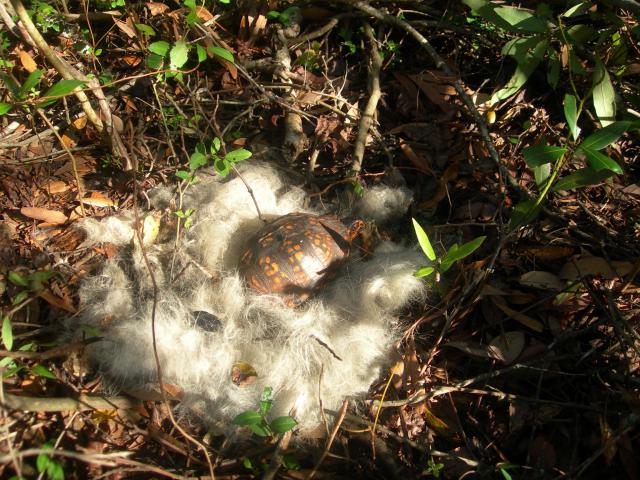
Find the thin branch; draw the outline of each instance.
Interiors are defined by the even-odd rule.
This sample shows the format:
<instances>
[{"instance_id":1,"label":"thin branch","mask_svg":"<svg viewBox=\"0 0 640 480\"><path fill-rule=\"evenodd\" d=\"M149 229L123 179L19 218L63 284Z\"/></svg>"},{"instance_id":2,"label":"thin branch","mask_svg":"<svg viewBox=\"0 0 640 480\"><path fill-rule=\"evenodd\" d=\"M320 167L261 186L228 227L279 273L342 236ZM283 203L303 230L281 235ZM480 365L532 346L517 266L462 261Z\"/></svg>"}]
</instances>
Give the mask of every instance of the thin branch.
<instances>
[{"instance_id":1,"label":"thin branch","mask_svg":"<svg viewBox=\"0 0 640 480\"><path fill-rule=\"evenodd\" d=\"M374 118L378 103L381 97L380 82L380 73L382 65L382 60L377 47L377 42L371 25L365 21L364 26L365 34L370 44L369 86L369 98L366 106L362 113L360 120L354 148L354 156L352 164L352 170L355 175L359 174L362 168L362 164L366 145L366 140L369 134L369 131L374 122Z\"/></svg>"},{"instance_id":2,"label":"thin branch","mask_svg":"<svg viewBox=\"0 0 640 480\"><path fill-rule=\"evenodd\" d=\"M51 412L74 411L99 410L132 409L139 406L142 402L123 396L108 397L96 396L82 395L77 398L61 397L35 397L21 396L5 393L3 408L32 412Z\"/></svg>"}]
</instances>

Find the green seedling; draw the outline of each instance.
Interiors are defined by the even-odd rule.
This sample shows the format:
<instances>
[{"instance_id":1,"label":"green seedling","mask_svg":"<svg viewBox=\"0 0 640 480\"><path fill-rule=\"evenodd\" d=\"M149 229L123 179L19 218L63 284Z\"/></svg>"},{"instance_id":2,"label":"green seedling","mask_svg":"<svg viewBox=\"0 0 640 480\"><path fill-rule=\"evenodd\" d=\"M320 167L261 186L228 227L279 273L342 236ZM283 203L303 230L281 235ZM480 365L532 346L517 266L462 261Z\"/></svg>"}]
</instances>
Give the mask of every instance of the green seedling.
<instances>
[{"instance_id":1,"label":"green seedling","mask_svg":"<svg viewBox=\"0 0 640 480\"><path fill-rule=\"evenodd\" d=\"M277 417L270 421L268 419L268 415L273 405L272 392L272 387L265 387L262 394L259 409L256 411L247 411L240 414L233 419L233 424L247 427L256 435L260 437L274 437L277 435L283 434L293 429L297 424L296 420L290 416L283 416Z\"/></svg>"},{"instance_id":2,"label":"green seedling","mask_svg":"<svg viewBox=\"0 0 640 480\"><path fill-rule=\"evenodd\" d=\"M426 277L436 273L439 279L439 275L449 270L454 263L463 259L472 254L475 250L479 248L486 238L486 236L482 236L475 239L460 246L456 244L452 245L444 255L440 257L437 256L425 231L415 219L412 219L413 224L420 247L432 265L419 268L414 274L418 278Z\"/></svg>"}]
</instances>

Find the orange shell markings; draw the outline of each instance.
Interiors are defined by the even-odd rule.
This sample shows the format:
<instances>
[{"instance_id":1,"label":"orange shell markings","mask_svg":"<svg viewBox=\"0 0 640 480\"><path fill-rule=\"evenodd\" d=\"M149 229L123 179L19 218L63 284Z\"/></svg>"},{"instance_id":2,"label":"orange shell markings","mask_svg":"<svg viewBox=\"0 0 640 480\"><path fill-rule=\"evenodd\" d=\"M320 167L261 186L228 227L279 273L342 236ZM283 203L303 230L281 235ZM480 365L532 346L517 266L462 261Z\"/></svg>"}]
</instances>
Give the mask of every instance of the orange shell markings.
<instances>
[{"instance_id":1,"label":"orange shell markings","mask_svg":"<svg viewBox=\"0 0 640 480\"><path fill-rule=\"evenodd\" d=\"M261 293L280 294L288 306L294 307L300 305L314 293L332 273L333 268L343 262L349 254L351 241L355 238L362 225L362 221L355 221L349 227L336 217L328 215L323 216L301 213L291 213L278 218L268 223L251 238L240 257L239 272L249 287Z\"/></svg>"}]
</instances>

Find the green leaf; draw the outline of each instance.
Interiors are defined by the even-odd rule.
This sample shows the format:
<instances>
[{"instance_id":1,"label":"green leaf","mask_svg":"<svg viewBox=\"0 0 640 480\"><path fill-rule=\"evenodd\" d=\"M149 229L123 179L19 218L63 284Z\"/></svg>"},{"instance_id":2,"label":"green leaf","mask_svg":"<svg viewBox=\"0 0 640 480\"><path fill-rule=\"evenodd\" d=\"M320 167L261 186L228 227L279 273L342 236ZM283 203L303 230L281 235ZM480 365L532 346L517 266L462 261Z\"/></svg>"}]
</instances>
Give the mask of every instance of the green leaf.
<instances>
[{"instance_id":1,"label":"green leaf","mask_svg":"<svg viewBox=\"0 0 640 480\"><path fill-rule=\"evenodd\" d=\"M631 125L631 121L618 121L600 129L588 137L578 146L577 150L600 150L616 142Z\"/></svg>"},{"instance_id":2,"label":"green leaf","mask_svg":"<svg viewBox=\"0 0 640 480\"><path fill-rule=\"evenodd\" d=\"M212 54L216 56L220 57L228 61L234 65L235 61L233 54L227 50L221 47L213 46L209 47L208 46L208 51Z\"/></svg>"},{"instance_id":3,"label":"green leaf","mask_svg":"<svg viewBox=\"0 0 640 480\"><path fill-rule=\"evenodd\" d=\"M429 267L422 267L416 271L413 275L418 278L420 278L425 277L430 275L435 271L434 267L427 266Z\"/></svg>"},{"instance_id":4,"label":"green leaf","mask_svg":"<svg viewBox=\"0 0 640 480\"><path fill-rule=\"evenodd\" d=\"M173 70L179 70L187 62L188 58L189 47L187 43L183 40L178 40L175 44L170 53L170 68Z\"/></svg>"},{"instance_id":5,"label":"green leaf","mask_svg":"<svg viewBox=\"0 0 640 480\"><path fill-rule=\"evenodd\" d=\"M37 457L36 462L36 466L39 473L44 473L46 470L48 466L50 460L48 456L44 454L39 454Z\"/></svg>"},{"instance_id":6,"label":"green leaf","mask_svg":"<svg viewBox=\"0 0 640 480\"><path fill-rule=\"evenodd\" d=\"M218 153L221 147L221 142L220 138L216 137L215 137L212 141L210 149L212 155L214 155Z\"/></svg>"},{"instance_id":7,"label":"green leaf","mask_svg":"<svg viewBox=\"0 0 640 480\"><path fill-rule=\"evenodd\" d=\"M577 140L580 133L580 129L577 125L577 114L576 97L570 94L566 94L564 98L564 114L568 124L569 129L573 139Z\"/></svg>"},{"instance_id":8,"label":"green leaf","mask_svg":"<svg viewBox=\"0 0 640 480\"><path fill-rule=\"evenodd\" d=\"M152 53L146 57L146 65L152 70L157 70L161 69L164 63L164 57L154 53Z\"/></svg>"},{"instance_id":9,"label":"green leaf","mask_svg":"<svg viewBox=\"0 0 640 480\"><path fill-rule=\"evenodd\" d=\"M596 113L601 123L604 127L614 122L616 113L615 93L608 73L603 63L597 57L595 60L595 67L593 75L593 102Z\"/></svg>"},{"instance_id":10,"label":"green leaf","mask_svg":"<svg viewBox=\"0 0 640 480\"><path fill-rule=\"evenodd\" d=\"M567 149L563 147L552 146L548 145L536 145L523 149L523 156L524 156L528 166L531 168L554 162L561 158L566 153Z\"/></svg>"},{"instance_id":11,"label":"green leaf","mask_svg":"<svg viewBox=\"0 0 640 480\"><path fill-rule=\"evenodd\" d=\"M2 340L7 350L11 351L13 347L13 333L10 318L8 315L4 315L2 323Z\"/></svg>"},{"instance_id":12,"label":"green leaf","mask_svg":"<svg viewBox=\"0 0 640 480\"><path fill-rule=\"evenodd\" d=\"M12 302L13 305L18 305L23 302L27 299L29 295L29 291L28 290L24 290L20 292L14 297L14 298Z\"/></svg>"},{"instance_id":13,"label":"green leaf","mask_svg":"<svg viewBox=\"0 0 640 480\"><path fill-rule=\"evenodd\" d=\"M551 190L556 191L569 190L598 184L607 179L615 175L615 172L607 169L598 171L591 168L585 168L576 171L562 178L554 184Z\"/></svg>"},{"instance_id":14,"label":"green leaf","mask_svg":"<svg viewBox=\"0 0 640 480\"><path fill-rule=\"evenodd\" d=\"M214 159L214 170L220 175L224 178L230 173L231 169L231 164L224 159L217 156Z\"/></svg>"},{"instance_id":15,"label":"green leaf","mask_svg":"<svg viewBox=\"0 0 640 480\"><path fill-rule=\"evenodd\" d=\"M84 86L85 82L73 79L64 79L59 81L50 88L42 97L51 97L38 103L38 106L41 108L48 106L54 103L61 97L70 94L75 88Z\"/></svg>"},{"instance_id":16,"label":"green leaf","mask_svg":"<svg viewBox=\"0 0 640 480\"><path fill-rule=\"evenodd\" d=\"M456 248L452 248L446 253L442 259L442 265L449 264L449 265L461 260L470 255L476 250L480 247L486 238L486 236L481 236Z\"/></svg>"},{"instance_id":17,"label":"green leaf","mask_svg":"<svg viewBox=\"0 0 640 480\"><path fill-rule=\"evenodd\" d=\"M560 78L561 64L560 60L558 59L557 54L552 48L548 49L547 74L547 81L551 87L555 89L557 86Z\"/></svg>"},{"instance_id":18,"label":"green leaf","mask_svg":"<svg viewBox=\"0 0 640 480\"><path fill-rule=\"evenodd\" d=\"M266 423L267 422L262 421L261 423L248 425L248 426L253 433L261 437L266 437L271 435L272 433L269 427Z\"/></svg>"},{"instance_id":19,"label":"green leaf","mask_svg":"<svg viewBox=\"0 0 640 480\"><path fill-rule=\"evenodd\" d=\"M6 87L16 99L19 95L20 87L13 78L3 72L0 71L0 78Z\"/></svg>"},{"instance_id":20,"label":"green leaf","mask_svg":"<svg viewBox=\"0 0 640 480\"><path fill-rule=\"evenodd\" d=\"M42 365L35 365L29 369L33 374L42 377L56 380L56 377L52 372Z\"/></svg>"},{"instance_id":21,"label":"green leaf","mask_svg":"<svg viewBox=\"0 0 640 480\"><path fill-rule=\"evenodd\" d=\"M570 17L580 15L587 14L590 7L590 5L588 2L581 2L576 5L570 8L561 15L565 17Z\"/></svg>"},{"instance_id":22,"label":"green leaf","mask_svg":"<svg viewBox=\"0 0 640 480\"><path fill-rule=\"evenodd\" d=\"M51 459L48 466L46 471L47 473L48 480L64 480L64 471L62 465L58 462L52 459Z\"/></svg>"},{"instance_id":23,"label":"green leaf","mask_svg":"<svg viewBox=\"0 0 640 480\"><path fill-rule=\"evenodd\" d=\"M135 28L143 34L147 36L154 36L156 33L154 29L152 27L145 24L135 23Z\"/></svg>"},{"instance_id":24,"label":"green leaf","mask_svg":"<svg viewBox=\"0 0 640 480\"><path fill-rule=\"evenodd\" d=\"M43 73L41 70L35 70L35 71L30 73L30 74L27 78L24 83L20 88L18 94L19 98L24 98L25 95L30 92L32 88L36 87L39 83Z\"/></svg>"},{"instance_id":25,"label":"green leaf","mask_svg":"<svg viewBox=\"0 0 640 480\"><path fill-rule=\"evenodd\" d=\"M236 416L231 422L235 425L242 426L246 426L258 424L263 420L263 416L259 412L253 411L246 411Z\"/></svg>"},{"instance_id":26,"label":"green leaf","mask_svg":"<svg viewBox=\"0 0 640 480\"><path fill-rule=\"evenodd\" d=\"M267 12L266 17L270 20L277 20L279 17L280 16L280 12L271 10L273 11L271 11Z\"/></svg>"},{"instance_id":27,"label":"green leaf","mask_svg":"<svg viewBox=\"0 0 640 480\"><path fill-rule=\"evenodd\" d=\"M412 220L415 232L422 250L430 261L436 261L436 255L434 250L430 242L426 233L416 220L413 217Z\"/></svg>"},{"instance_id":28,"label":"green leaf","mask_svg":"<svg viewBox=\"0 0 640 480\"><path fill-rule=\"evenodd\" d=\"M288 431L293 429L299 423L295 419L290 416L281 416L271 420L270 427L273 432L280 434L286 433Z\"/></svg>"},{"instance_id":29,"label":"green leaf","mask_svg":"<svg viewBox=\"0 0 640 480\"><path fill-rule=\"evenodd\" d=\"M261 395L260 404L260 412L265 416L270 410L273 403L272 397L273 395L273 388L268 386L266 388L265 386Z\"/></svg>"},{"instance_id":30,"label":"green leaf","mask_svg":"<svg viewBox=\"0 0 640 480\"><path fill-rule=\"evenodd\" d=\"M207 164L207 156L196 150L191 156L189 160L189 166L192 171L194 171L203 166Z\"/></svg>"},{"instance_id":31,"label":"green leaf","mask_svg":"<svg viewBox=\"0 0 640 480\"><path fill-rule=\"evenodd\" d=\"M518 64L514 73L505 86L493 94L489 103L493 105L504 99L508 98L518 92L538 66L546 49L548 44L548 40L541 40L535 46L533 50L525 53L518 53L514 54Z\"/></svg>"},{"instance_id":32,"label":"green leaf","mask_svg":"<svg viewBox=\"0 0 640 480\"><path fill-rule=\"evenodd\" d=\"M16 272L12 271L10 271L7 276L8 280L16 286L27 287L29 286L28 278L23 276L20 274Z\"/></svg>"},{"instance_id":33,"label":"green leaf","mask_svg":"<svg viewBox=\"0 0 640 480\"><path fill-rule=\"evenodd\" d=\"M54 271L37 271L29 275L29 286L30 290L35 292L39 291L43 289L43 283L47 281L54 275Z\"/></svg>"},{"instance_id":34,"label":"green leaf","mask_svg":"<svg viewBox=\"0 0 640 480\"><path fill-rule=\"evenodd\" d=\"M547 29L547 24L532 13L513 7L498 7L493 10L498 16L508 23L511 27L517 31L531 32L538 33L544 33Z\"/></svg>"},{"instance_id":35,"label":"green leaf","mask_svg":"<svg viewBox=\"0 0 640 480\"><path fill-rule=\"evenodd\" d=\"M175 174L176 176L182 180L187 180L191 177L191 173L186 171L177 171Z\"/></svg>"},{"instance_id":36,"label":"green leaf","mask_svg":"<svg viewBox=\"0 0 640 480\"><path fill-rule=\"evenodd\" d=\"M197 6L195 0L185 0L184 3L185 7L189 8L191 10L195 10Z\"/></svg>"},{"instance_id":37,"label":"green leaf","mask_svg":"<svg viewBox=\"0 0 640 480\"><path fill-rule=\"evenodd\" d=\"M80 324L80 329L85 337L90 338L98 337L100 333L100 330L95 327L91 325L85 324Z\"/></svg>"},{"instance_id":38,"label":"green leaf","mask_svg":"<svg viewBox=\"0 0 640 480\"><path fill-rule=\"evenodd\" d=\"M476 13L497 26L505 30L513 32L528 32L541 33L547 31L547 25L545 21L526 11L511 7L500 7L486 0L463 0L463 3L470 7Z\"/></svg>"},{"instance_id":39,"label":"green leaf","mask_svg":"<svg viewBox=\"0 0 640 480\"><path fill-rule=\"evenodd\" d=\"M548 163L543 165L533 167L532 169L534 173L535 180L538 187L541 187L544 183L549 177L551 173L551 165L552 164Z\"/></svg>"},{"instance_id":40,"label":"green leaf","mask_svg":"<svg viewBox=\"0 0 640 480\"><path fill-rule=\"evenodd\" d=\"M580 150L584 153L589 164L594 170L599 171L607 169L612 171L618 174L622 174L623 171L619 164L609 157L598 151L583 148Z\"/></svg>"},{"instance_id":41,"label":"green leaf","mask_svg":"<svg viewBox=\"0 0 640 480\"><path fill-rule=\"evenodd\" d=\"M226 161L232 163L237 163L241 161L245 160L251 157L252 153L245 149L242 148L228 152L225 158Z\"/></svg>"},{"instance_id":42,"label":"green leaf","mask_svg":"<svg viewBox=\"0 0 640 480\"><path fill-rule=\"evenodd\" d=\"M299 462L294 456L290 455L283 455L282 460L282 464L286 469L290 470L294 470L296 471L301 469L301 466Z\"/></svg>"},{"instance_id":43,"label":"green leaf","mask_svg":"<svg viewBox=\"0 0 640 480\"><path fill-rule=\"evenodd\" d=\"M12 110L13 106L13 105L8 103L0 102L0 115L3 115L7 113Z\"/></svg>"},{"instance_id":44,"label":"green leaf","mask_svg":"<svg viewBox=\"0 0 640 480\"><path fill-rule=\"evenodd\" d=\"M522 201L513 207L512 214L509 223L510 228L515 228L529 223L535 219L541 210L541 205L536 205L536 199Z\"/></svg>"},{"instance_id":45,"label":"green leaf","mask_svg":"<svg viewBox=\"0 0 640 480\"><path fill-rule=\"evenodd\" d=\"M0 360L0 369L3 369L16 368L15 360L10 357L5 357L1 359Z\"/></svg>"},{"instance_id":46,"label":"green leaf","mask_svg":"<svg viewBox=\"0 0 640 480\"><path fill-rule=\"evenodd\" d=\"M152 43L151 43L148 48L150 52L151 52L161 57L164 57L168 53L170 49L170 45L168 42L164 41L160 41Z\"/></svg>"},{"instance_id":47,"label":"green leaf","mask_svg":"<svg viewBox=\"0 0 640 480\"><path fill-rule=\"evenodd\" d=\"M200 44L196 44L196 50L199 64L207 59L207 52L205 48L201 45Z\"/></svg>"}]
</instances>

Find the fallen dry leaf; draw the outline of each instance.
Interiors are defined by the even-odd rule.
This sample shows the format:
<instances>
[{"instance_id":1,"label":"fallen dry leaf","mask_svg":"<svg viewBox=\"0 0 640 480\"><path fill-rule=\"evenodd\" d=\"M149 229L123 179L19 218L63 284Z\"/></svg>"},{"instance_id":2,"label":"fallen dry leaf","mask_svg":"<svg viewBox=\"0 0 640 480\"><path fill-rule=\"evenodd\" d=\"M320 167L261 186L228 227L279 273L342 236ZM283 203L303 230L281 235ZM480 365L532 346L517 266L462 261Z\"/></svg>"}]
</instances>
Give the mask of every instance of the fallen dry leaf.
<instances>
[{"instance_id":1,"label":"fallen dry leaf","mask_svg":"<svg viewBox=\"0 0 640 480\"><path fill-rule=\"evenodd\" d=\"M117 27L130 38L135 38L136 36L136 31L134 27L130 25L126 22L121 20L119 20L114 17L113 20Z\"/></svg>"},{"instance_id":2,"label":"fallen dry leaf","mask_svg":"<svg viewBox=\"0 0 640 480\"><path fill-rule=\"evenodd\" d=\"M56 180L52 180L47 183L43 188L52 194L62 193L67 191L70 189L70 185L65 182Z\"/></svg>"},{"instance_id":3,"label":"fallen dry leaf","mask_svg":"<svg viewBox=\"0 0 640 480\"><path fill-rule=\"evenodd\" d=\"M505 304L498 300L496 300L500 297L490 297L496 306L511 318L533 330L537 332L542 332L544 329L544 325L539 321L519 312L512 309Z\"/></svg>"},{"instance_id":4,"label":"fallen dry leaf","mask_svg":"<svg viewBox=\"0 0 640 480\"><path fill-rule=\"evenodd\" d=\"M88 205L96 207L114 207L115 203L109 198L94 196L90 196L92 197L87 197L82 199L82 203Z\"/></svg>"},{"instance_id":5,"label":"fallen dry leaf","mask_svg":"<svg viewBox=\"0 0 640 480\"><path fill-rule=\"evenodd\" d=\"M531 271L523 274L519 279L519 283L525 286L542 289L557 290L561 290L565 288L565 284L554 274L546 271Z\"/></svg>"},{"instance_id":6,"label":"fallen dry leaf","mask_svg":"<svg viewBox=\"0 0 640 480\"><path fill-rule=\"evenodd\" d=\"M149 11L150 15L153 16L162 14L167 11L170 7L164 3L160 2L148 2L145 4Z\"/></svg>"},{"instance_id":7,"label":"fallen dry leaf","mask_svg":"<svg viewBox=\"0 0 640 480\"><path fill-rule=\"evenodd\" d=\"M66 300L57 296L48 290L45 290L41 292L40 291L39 296L53 306L71 313L76 313L77 309L71 304Z\"/></svg>"},{"instance_id":8,"label":"fallen dry leaf","mask_svg":"<svg viewBox=\"0 0 640 480\"><path fill-rule=\"evenodd\" d=\"M30 54L24 51L20 50L19 53L20 62L27 72L32 73L38 68L36 63L30 55Z\"/></svg>"},{"instance_id":9,"label":"fallen dry leaf","mask_svg":"<svg viewBox=\"0 0 640 480\"><path fill-rule=\"evenodd\" d=\"M63 213L59 211L44 209L46 208L32 207L23 207L20 211L22 215L34 219L44 221L51 224L64 224L67 220L67 216Z\"/></svg>"},{"instance_id":10,"label":"fallen dry leaf","mask_svg":"<svg viewBox=\"0 0 640 480\"><path fill-rule=\"evenodd\" d=\"M615 279L628 273L633 269L633 265L629 262L612 262L611 264L601 257L591 256L582 256L577 258L573 258L563 266L559 274L560 279L575 281L587 276L598 275L606 279Z\"/></svg>"},{"instance_id":11,"label":"fallen dry leaf","mask_svg":"<svg viewBox=\"0 0 640 480\"><path fill-rule=\"evenodd\" d=\"M519 357L523 350L525 345L525 336L523 332L517 331L510 332L506 332L493 339L490 343L487 350L492 357L507 365L512 363Z\"/></svg>"}]
</instances>

